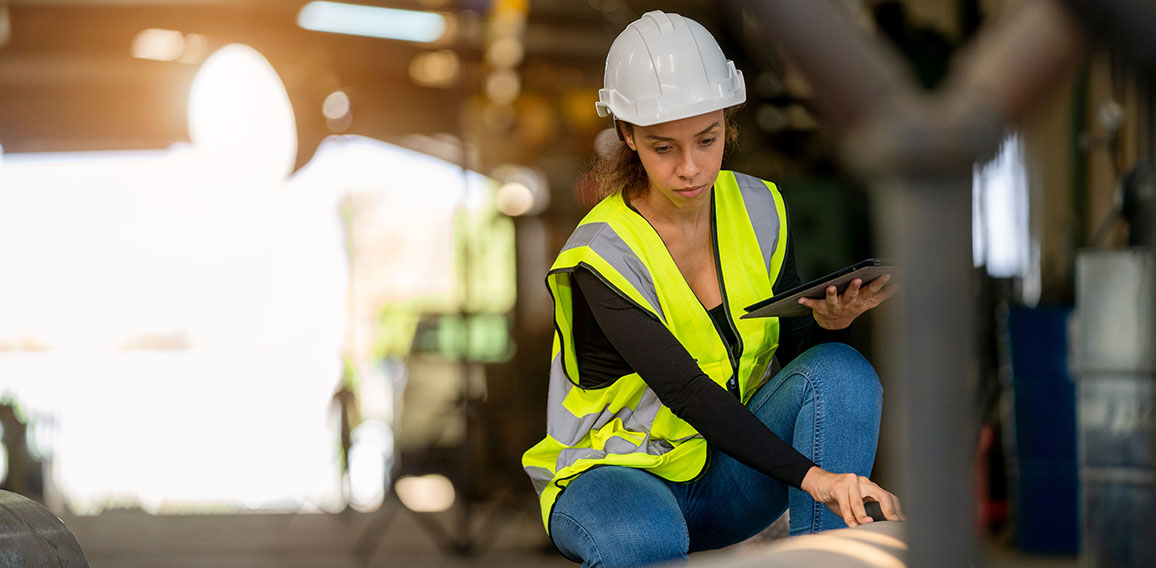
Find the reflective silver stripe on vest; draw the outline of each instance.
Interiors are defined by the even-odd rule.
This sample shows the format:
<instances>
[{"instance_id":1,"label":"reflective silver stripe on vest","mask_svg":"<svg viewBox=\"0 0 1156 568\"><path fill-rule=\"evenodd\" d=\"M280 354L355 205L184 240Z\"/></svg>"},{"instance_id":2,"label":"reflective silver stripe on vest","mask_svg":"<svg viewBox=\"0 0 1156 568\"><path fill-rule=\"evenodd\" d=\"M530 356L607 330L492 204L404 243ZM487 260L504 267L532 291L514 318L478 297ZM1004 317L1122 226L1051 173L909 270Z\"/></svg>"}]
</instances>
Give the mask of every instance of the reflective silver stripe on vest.
<instances>
[{"instance_id":1,"label":"reflective silver stripe on vest","mask_svg":"<svg viewBox=\"0 0 1156 568\"><path fill-rule=\"evenodd\" d=\"M769 274L771 266L771 260L775 252L779 233L779 219L774 198L771 192L762 180L745 174L735 172L734 174L742 195L750 220L763 255L765 265Z\"/></svg>"},{"instance_id":2,"label":"reflective silver stripe on vest","mask_svg":"<svg viewBox=\"0 0 1156 568\"><path fill-rule=\"evenodd\" d=\"M540 495L548 485L553 478L554 473L548 469L534 466L526 466L524 469L531 479L533 485L536 492Z\"/></svg>"},{"instance_id":3,"label":"reflective silver stripe on vest","mask_svg":"<svg viewBox=\"0 0 1156 568\"><path fill-rule=\"evenodd\" d=\"M652 306L661 320L665 321L655 288L653 279L648 269L637 257L632 249L620 238L609 224L604 222L595 222L578 226L562 249L563 251L587 245L624 277Z\"/></svg>"},{"instance_id":4,"label":"reflective silver stripe on vest","mask_svg":"<svg viewBox=\"0 0 1156 568\"><path fill-rule=\"evenodd\" d=\"M674 448L669 442L651 440L649 436L654 421L662 405L656 394L647 387L635 408L625 407L614 413L609 413L606 409L580 417L573 414L562 404L567 396L576 386L563 374L561 356L556 356L552 363L548 402L548 418L547 431L550 436L565 446L575 446L591 431L602 428L614 419L620 419L627 430L647 434L641 444L616 436L608 439L601 450L571 447L561 451L556 462L555 472L583 458L602 458L609 454L622 454L640 452L656 455L664 454Z\"/></svg>"},{"instance_id":5,"label":"reflective silver stripe on vest","mask_svg":"<svg viewBox=\"0 0 1156 568\"><path fill-rule=\"evenodd\" d=\"M625 454L636 453L641 446L621 437L615 436L606 440L603 450L595 450L591 448L568 448L560 451L557 461L556 467L559 471L581 459L601 459L611 454Z\"/></svg>"}]
</instances>

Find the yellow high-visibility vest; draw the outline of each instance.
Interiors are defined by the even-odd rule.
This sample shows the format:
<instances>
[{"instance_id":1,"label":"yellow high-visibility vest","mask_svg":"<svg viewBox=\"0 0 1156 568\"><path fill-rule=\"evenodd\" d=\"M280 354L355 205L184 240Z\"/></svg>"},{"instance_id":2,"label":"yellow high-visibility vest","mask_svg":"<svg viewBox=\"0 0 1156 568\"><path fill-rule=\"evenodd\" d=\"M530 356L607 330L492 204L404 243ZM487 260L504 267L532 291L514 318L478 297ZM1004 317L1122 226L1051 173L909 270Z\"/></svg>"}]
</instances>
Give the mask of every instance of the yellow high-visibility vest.
<instances>
[{"instance_id":1,"label":"yellow high-visibility vest","mask_svg":"<svg viewBox=\"0 0 1156 568\"><path fill-rule=\"evenodd\" d=\"M555 329L549 387L547 436L523 455L523 465L540 496L541 511L547 531L553 505L570 480L588 469L605 464L641 468L668 480L682 482L694 480L706 468L707 443L693 427L673 414L635 372L596 388L581 387L573 334L572 273L579 266L590 270L619 294L663 324L698 363L703 372L723 388L735 389L745 405L761 382L778 345L779 323L777 318L739 319L744 307L770 297L785 257L787 228L783 199L774 184L747 175L723 170L713 186L712 209L716 264L720 272L720 290L729 320L739 339L739 353L735 361L709 314L689 287L657 232L648 221L625 203L620 191L604 199L585 216L562 249L545 280L554 300Z\"/></svg>"}]
</instances>

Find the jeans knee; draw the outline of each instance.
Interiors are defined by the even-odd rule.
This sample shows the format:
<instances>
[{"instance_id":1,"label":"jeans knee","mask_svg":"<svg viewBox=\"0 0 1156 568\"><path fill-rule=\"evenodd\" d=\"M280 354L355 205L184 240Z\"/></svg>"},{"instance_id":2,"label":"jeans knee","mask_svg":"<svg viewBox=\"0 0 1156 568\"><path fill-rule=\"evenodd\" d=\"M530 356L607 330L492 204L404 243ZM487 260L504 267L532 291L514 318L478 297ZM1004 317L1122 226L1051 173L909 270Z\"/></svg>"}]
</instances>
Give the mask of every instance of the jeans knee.
<instances>
[{"instance_id":1,"label":"jeans knee","mask_svg":"<svg viewBox=\"0 0 1156 568\"><path fill-rule=\"evenodd\" d=\"M841 343L824 343L809 349L805 354L811 367L823 375L829 376L840 391L844 391L855 398L865 402L870 401L881 403L883 389L877 373L869 361L858 351L849 345Z\"/></svg>"},{"instance_id":2,"label":"jeans knee","mask_svg":"<svg viewBox=\"0 0 1156 568\"><path fill-rule=\"evenodd\" d=\"M687 558L689 546L689 534L682 518L673 519L649 518L630 524L617 523L612 519L601 519L593 523L581 523L569 516L555 513L553 517L551 534L558 549L568 558L582 563L583 567L596 567L607 568L641 566L666 563Z\"/></svg>"},{"instance_id":3,"label":"jeans knee","mask_svg":"<svg viewBox=\"0 0 1156 568\"><path fill-rule=\"evenodd\" d=\"M599 566L641 566L686 558L689 547L689 535L685 519L677 501L664 481L644 471L618 466L605 466L592 469L578 476L559 497L551 514L550 534L559 551L572 560L581 561L584 567Z\"/></svg>"},{"instance_id":4,"label":"jeans knee","mask_svg":"<svg viewBox=\"0 0 1156 568\"><path fill-rule=\"evenodd\" d=\"M663 538L633 539L633 542L623 542L615 551L613 555L602 555L606 566L644 566L671 563L688 557L689 545L689 536L684 527L682 532L666 533Z\"/></svg>"}]
</instances>

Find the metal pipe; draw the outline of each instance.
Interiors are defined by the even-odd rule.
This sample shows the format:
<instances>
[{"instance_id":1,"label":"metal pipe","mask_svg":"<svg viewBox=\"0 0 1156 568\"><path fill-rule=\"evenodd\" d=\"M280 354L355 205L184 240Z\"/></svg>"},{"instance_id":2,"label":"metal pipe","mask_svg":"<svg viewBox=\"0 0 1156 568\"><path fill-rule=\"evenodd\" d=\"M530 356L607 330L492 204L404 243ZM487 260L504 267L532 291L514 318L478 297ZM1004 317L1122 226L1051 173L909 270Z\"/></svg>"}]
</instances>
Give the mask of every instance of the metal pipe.
<instances>
[{"instance_id":1,"label":"metal pipe","mask_svg":"<svg viewBox=\"0 0 1156 568\"><path fill-rule=\"evenodd\" d=\"M951 171L993 156L1008 124L1018 122L1027 116L1035 103L1048 94L1068 73L1084 52L1088 40L1068 11L1051 0L1029 0L1006 19L984 29L956 60L942 90L935 95L906 91L884 101L840 141L841 156L848 168L866 178L913 174L920 175ZM845 96L858 96L857 91L844 92Z\"/></svg>"},{"instance_id":2,"label":"metal pipe","mask_svg":"<svg viewBox=\"0 0 1156 568\"><path fill-rule=\"evenodd\" d=\"M1007 121L1021 118L1083 51L1084 37L1068 13L1050 0L1032 0L1004 23L984 33L952 75L943 94L934 97L916 90L884 48L862 36L828 3L765 0L751 6L760 25L811 82L828 125L833 123L844 164L872 184L877 202L875 227L880 230L884 252L899 259L905 268L905 291L894 300L884 372L899 387L890 393L901 410L900 418L889 422L903 433L897 488L911 517L910 566L967 566L974 563L975 537L970 521L972 506L969 448L973 445L972 387L976 370L970 240L971 163L996 151Z\"/></svg>"},{"instance_id":3,"label":"metal pipe","mask_svg":"<svg viewBox=\"0 0 1156 568\"><path fill-rule=\"evenodd\" d=\"M1062 0L1064 4L1077 16L1086 28L1118 49L1121 54L1150 71L1156 71L1156 42L1152 42L1152 32L1156 27L1156 4L1148 0Z\"/></svg>"},{"instance_id":4,"label":"metal pipe","mask_svg":"<svg viewBox=\"0 0 1156 568\"><path fill-rule=\"evenodd\" d=\"M907 523L895 522L878 522L853 528L837 529L814 535L804 535L774 542L767 547L737 555L726 553L717 553L711 558L707 552L695 562L701 568L764 568L768 566L783 568L856 568L903 567L906 534L911 528Z\"/></svg>"},{"instance_id":5,"label":"metal pipe","mask_svg":"<svg viewBox=\"0 0 1156 568\"><path fill-rule=\"evenodd\" d=\"M893 386L888 397L898 397L900 431L888 431L900 444L901 474L897 488L909 517L909 566L963 567L978 565L972 521L971 457L976 431L974 424L975 344L971 261L970 168L962 168L949 174L877 182L873 187L877 211L876 224L884 252L902 260L904 291L892 299L885 323L888 351L882 368Z\"/></svg>"},{"instance_id":6,"label":"metal pipe","mask_svg":"<svg viewBox=\"0 0 1156 568\"><path fill-rule=\"evenodd\" d=\"M865 117L874 113L888 101L914 89L914 83L883 45L861 33L829 2L786 0L764 0L740 5L758 20L760 30L780 48L787 59L796 64L810 83L825 124L838 131L852 127Z\"/></svg>"},{"instance_id":7,"label":"metal pipe","mask_svg":"<svg viewBox=\"0 0 1156 568\"><path fill-rule=\"evenodd\" d=\"M1069 72L1086 51L1087 36L1069 11L1052 0L1031 0L1021 5L1007 18L984 28L975 41L968 46L953 66L942 98L956 102L947 106L956 106L965 101L992 109L1001 122L1015 122L1025 117Z\"/></svg>"}]
</instances>

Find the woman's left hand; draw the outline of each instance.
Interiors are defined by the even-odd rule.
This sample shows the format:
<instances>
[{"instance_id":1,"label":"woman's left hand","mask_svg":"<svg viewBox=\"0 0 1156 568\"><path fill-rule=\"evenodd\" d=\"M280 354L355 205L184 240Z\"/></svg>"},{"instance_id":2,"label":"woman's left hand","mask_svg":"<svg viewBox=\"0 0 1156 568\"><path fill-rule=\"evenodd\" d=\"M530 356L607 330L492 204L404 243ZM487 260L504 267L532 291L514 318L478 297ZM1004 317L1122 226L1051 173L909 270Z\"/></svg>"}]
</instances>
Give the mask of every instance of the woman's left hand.
<instances>
[{"instance_id":1,"label":"woman's left hand","mask_svg":"<svg viewBox=\"0 0 1156 568\"><path fill-rule=\"evenodd\" d=\"M821 327L831 330L843 329L849 326L853 320L866 311L877 306L894 294L898 287L894 285L886 286L892 275L887 274L880 276L864 287L862 280L857 278L852 280L842 295L839 295L835 286L829 286L826 290L826 297L822 299L800 298L799 303L812 309L814 318Z\"/></svg>"},{"instance_id":2,"label":"woman's left hand","mask_svg":"<svg viewBox=\"0 0 1156 568\"><path fill-rule=\"evenodd\" d=\"M898 498L866 477L848 473L839 474L828 472L815 465L809 469L802 482L800 488L818 502L823 503L835 514L840 516L849 527L853 527L873 522L872 518L866 513L865 501L877 501L886 520L905 521Z\"/></svg>"}]
</instances>

